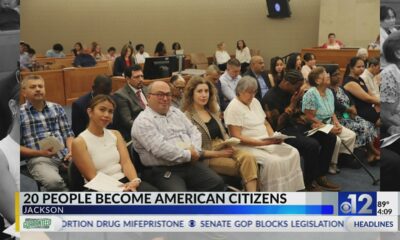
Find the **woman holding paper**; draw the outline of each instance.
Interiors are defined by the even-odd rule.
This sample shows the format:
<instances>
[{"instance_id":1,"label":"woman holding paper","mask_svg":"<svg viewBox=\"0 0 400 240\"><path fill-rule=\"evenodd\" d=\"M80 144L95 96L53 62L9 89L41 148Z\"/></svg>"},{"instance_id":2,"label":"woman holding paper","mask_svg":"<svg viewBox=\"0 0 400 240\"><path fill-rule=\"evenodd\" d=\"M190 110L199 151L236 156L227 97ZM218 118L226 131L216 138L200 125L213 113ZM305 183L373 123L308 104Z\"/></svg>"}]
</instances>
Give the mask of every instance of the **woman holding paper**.
<instances>
[{"instance_id":1,"label":"woman holding paper","mask_svg":"<svg viewBox=\"0 0 400 240\"><path fill-rule=\"evenodd\" d=\"M320 128L324 126L325 128L331 127L330 132L337 136L336 146L331 161L329 172L337 172L337 166L339 153L347 154L347 159L349 153L343 145L344 143L352 152L354 149L356 134L352 131L342 126L339 122L335 114L334 96L332 91L328 88L330 85L330 78L323 67L317 67L310 72L308 78L311 88L303 95L302 110L305 114L307 119L312 122L312 128Z\"/></svg>"},{"instance_id":2,"label":"woman holding paper","mask_svg":"<svg viewBox=\"0 0 400 240\"><path fill-rule=\"evenodd\" d=\"M116 105L113 99L107 95L98 95L93 98L88 107L87 112L89 116L89 123L87 129L74 139L72 146L73 161L87 182L96 176L99 171L125 183L124 188L125 191L158 191L152 186L143 182L138 177L129 155L126 144L121 135L118 131L106 129L106 126L112 122L113 114Z\"/></svg>"},{"instance_id":3,"label":"woman holding paper","mask_svg":"<svg viewBox=\"0 0 400 240\"><path fill-rule=\"evenodd\" d=\"M302 171L300 165L300 155L296 148L284 143L282 139L273 138L274 133L270 125L266 120L266 116L259 102L255 97L257 90L257 80L249 76L240 79L236 88L236 97L229 104L224 113L225 124L227 125L231 136L240 139L240 143L237 147L254 155L257 161L261 166L259 178L260 178L261 191L296 191L304 189L304 184Z\"/></svg>"},{"instance_id":4,"label":"woman holding paper","mask_svg":"<svg viewBox=\"0 0 400 240\"><path fill-rule=\"evenodd\" d=\"M234 148L230 145L240 142L229 139L219 117L220 116L217 100L217 92L213 84L209 81L197 76L190 79L186 87L184 95L183 108L186 115L199 130L202 134L202 156L208 163L210 167L218 173L231 176L241 176L245 184L246 191L257 192L257 164L255 158L249 153Z\"/></svg>"}]
</instances>

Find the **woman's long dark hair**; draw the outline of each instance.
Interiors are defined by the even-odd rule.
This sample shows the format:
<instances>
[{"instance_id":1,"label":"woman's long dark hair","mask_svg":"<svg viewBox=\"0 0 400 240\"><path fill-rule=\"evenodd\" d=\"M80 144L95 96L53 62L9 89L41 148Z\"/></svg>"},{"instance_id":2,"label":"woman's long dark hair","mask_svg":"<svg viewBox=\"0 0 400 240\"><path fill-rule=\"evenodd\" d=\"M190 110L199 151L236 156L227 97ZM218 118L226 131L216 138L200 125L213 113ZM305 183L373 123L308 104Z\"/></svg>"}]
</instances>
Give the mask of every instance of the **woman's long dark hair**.
<instances>
[{"instance_id":1,"label":"woman's long dark hair","mask_svg":"<svg viewBox=\"0 0 400 240\"><path fill-rule=\"evenodd\" d=\"M19 76L16 75L20 73L16 71L8 74L4 74L0 79L0 110L1 114L0 121L0 140L7 136L8 133L13 121L13 116L10 109L8 104L10 99L14 99L18 104L19 98L19 89L20 91L18 80Z\"/></svg>"}]
</instances>

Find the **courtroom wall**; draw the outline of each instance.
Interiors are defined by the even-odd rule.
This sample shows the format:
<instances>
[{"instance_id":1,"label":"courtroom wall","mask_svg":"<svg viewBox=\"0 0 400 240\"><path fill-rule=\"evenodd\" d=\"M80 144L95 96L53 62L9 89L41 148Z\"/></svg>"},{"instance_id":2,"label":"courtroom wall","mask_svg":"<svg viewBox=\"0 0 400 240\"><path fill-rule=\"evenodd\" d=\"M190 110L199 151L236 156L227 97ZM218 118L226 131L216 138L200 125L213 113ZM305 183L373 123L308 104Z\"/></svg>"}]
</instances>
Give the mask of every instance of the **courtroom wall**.
<instances>
[{"instance_id":1,"label":"courtroom wall","mask_svg":"<svg viewBox=\"0 0 400 240\"><path fill-rule=\"evenodd\" d=\"M292 18L275 20L266 17L266 0L184 0L118 0L114 1L106 0L30 0L21 2L21 39L30 43L39 53L43 53L56 42L61 42L66 49L71 49L74 42L81 41L88 46L94 39L100 42L104 51L111 45L119 49L122 45L130 40L135 44L144 42L147 52L152 53L156 44L160 39L166 44L169 51L174 41L180 41L186 52L205 52L209 57L213 54L218 42L225 41L229 52L234 55L236 40L244 39L250 48L259 49L266 60L276 55L284 55L293 51L299 51L304 47L316 46L318 35L320 0L291 0Z\"/></svg>"},{"instance_id":2,"label":"courtroom wall","mask_svg":"<svg viewBox=\"0 0 400 240\"><path fill-rule=\"evenodd\" d=\"M380 0L321 0L320 9L320 19L318 43L321 45L327 41L327 35L331 32L336 33L337 38L343 41L348 47L367 47L369 43L374 42L379 33L379 14Z\"/></svg>"}]
</instances>

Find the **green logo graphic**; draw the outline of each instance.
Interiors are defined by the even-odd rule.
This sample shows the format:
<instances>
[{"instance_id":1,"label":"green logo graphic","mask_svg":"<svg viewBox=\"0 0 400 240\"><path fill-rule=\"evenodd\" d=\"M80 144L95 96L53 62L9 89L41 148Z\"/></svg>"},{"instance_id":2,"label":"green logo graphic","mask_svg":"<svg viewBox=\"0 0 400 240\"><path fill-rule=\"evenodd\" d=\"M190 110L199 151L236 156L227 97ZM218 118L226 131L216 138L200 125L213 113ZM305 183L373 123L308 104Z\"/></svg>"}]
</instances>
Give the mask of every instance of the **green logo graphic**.
<instances>
[{"instance_id":1,"label":"green logo graphic","mask_svg":"<svg viewBox=\"0 0 400 240\"><path fill-rule=\"evenodd\" d=\"M35 218L26 218L23 224L23 227L26 229L49 229L49 228L51 224L51 219L47 218L39 218L41 219Z\"/></svg>"}]
</instances>

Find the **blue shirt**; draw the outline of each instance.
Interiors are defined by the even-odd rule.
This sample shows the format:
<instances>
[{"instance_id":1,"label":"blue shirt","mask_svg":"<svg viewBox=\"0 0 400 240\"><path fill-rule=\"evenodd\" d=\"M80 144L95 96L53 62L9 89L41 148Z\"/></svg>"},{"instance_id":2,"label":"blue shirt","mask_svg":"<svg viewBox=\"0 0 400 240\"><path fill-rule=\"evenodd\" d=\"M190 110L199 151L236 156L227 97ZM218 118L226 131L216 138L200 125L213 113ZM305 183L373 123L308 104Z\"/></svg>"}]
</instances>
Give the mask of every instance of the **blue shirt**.
<instances>
[{"instance_id":1,"label":"blue shirt","mask_svg":"<svg viewBox=\"0 0 400 240\"><path fill-rule=\"evenodd\" d=\"M40 150L38 142L46 137L53 136L55 137L66 146L66 139L75 135L72 132L64 109L58 104L50 102L45 102L45 105L42 111L37 111L28 100L27 102L20 106L20 111L21 145L33 149ZM64 159L69 150L65 147L64 149L59 151L56 155L58 159Z\"/></svg>"},{"instance_id":2,"label":"blue shirt","mask_svg":"<svg viewBox=\"0 0 400 240\"><path fill-rule=\"evenodd\" d=\"M263 78L261 74L259 75L258 75L253 72L254 74L257 78L257 80L259 84L261 92L261 100L264 97L268 90L268 87L266 83L264 78Z\"/></svg>"}]
</instances>

